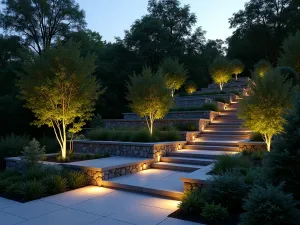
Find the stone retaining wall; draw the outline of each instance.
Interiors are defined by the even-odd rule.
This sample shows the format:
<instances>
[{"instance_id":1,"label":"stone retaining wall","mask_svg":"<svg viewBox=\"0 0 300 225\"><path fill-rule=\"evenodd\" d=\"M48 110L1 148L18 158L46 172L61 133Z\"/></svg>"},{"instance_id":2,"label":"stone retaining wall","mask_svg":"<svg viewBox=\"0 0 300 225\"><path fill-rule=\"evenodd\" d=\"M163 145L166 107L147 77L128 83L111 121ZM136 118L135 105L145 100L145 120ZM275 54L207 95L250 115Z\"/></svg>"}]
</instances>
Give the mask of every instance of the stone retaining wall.
<instances>
[{"instance_id":1,"label":"stone retaining wall","mask_svg":"<svg viewBox=\"0 0 300 225\"><path fill-rule=\"evenodd\" d=\"M200 96L202 97L196 96L183 96L181 97L175 97L174 100L174 107L181 107L185 108L194 107L199 107L205 104L206 103L210 103L211 101L212 100L207 98Z\"/></svg>"},{"instance_id":2,"label":"stone retaining wall","mask_svg":"<svg viewBox=\"0 0 300 225\"><path fill-rule=\"evenodd\" d=\"M208 98L214 100L217 98L221 97L225 99L225 100L229 102L236 101L238 98L238 96L234 94L230 93L226 94L216 94L212 95L208 94L206 95L202 95L202 97ZM201 93L200 91L199 93Z\"/></svg>"},{"instance_id":3,"label":"stone retaining wall","mask_svg":"<svg viewBox=\"0 0 300 225\"><path fill-rule=\"evenodd\" d=\"M239 151L241 152L245 150L247 150L252 152L253 151L260 150L268 148L267 147L265 142L257 142L247 141L243 141L238 143L239 147Z\"/></svg>"},{"instance_id":4,"label":"stone retaining wall","mask_svg":"<svg viewBox=\"0 0 300 225\"><path fill-rule=\"evenodd\" d=\"M170 112L163 118L166 119L178 119L193 118L197 118L210 119L212 122L219 114L219 112L204 110L202 111L176 111ZM123 116L124 120L139 120L144 119L133 113L123 113ZM218 103L218 106L219 108L224 110L224 104L222 103Z\"/></svg>"},{"instance_id":5,"label":"stone retaining wall","mask_svg":"<svg viewBox=\"0 0 300 225\"><path fill-rule=\"evenodd\" d=\"M107 129L117 129L121 128L125 129L130 128L146 128L147 126L146 121L145 119L141 120L130 120L116 119L112 119L110 120L104 120L104 127ZM155 120L154 123L154 127L163 127L174 126L182 124L191 124L195 125L197 130L201 129L200 128L200 119L192 119L186 118L184 119L167 119Z\"/></svg>"},{"instance_id":6,"label":"stone retaining wall","mask_svg":"<svg viewBox=\"0 0 300 225\"><path fill-rule=\"evenodd\" d=\"M154 161L154 159L146 159L139 162L126 165L115 166L114 168L105 169L89 167L70 165L61 163L43 162L40 163L44 166L59 166L62 168L69 169L74 171L78 171L84 173L88 176L90 185L101 186L103 180L106 180L121 176L130 174L138 172L144 170L148 169ZM25 165L23 161L21 161L19 157L14 157L12 158L6 158L6 168L12 168L16 169L20 171L24 171Z\"/></svg>"},{"instance_id":7,"label":"stone retaining wall","mask_svg":"<svg viewBox=\"0 0 300 225\"><path fill-rule=\"evenodd\" d=\"M102 141L80 140L74 140L74 153L88 153L92 154L99 153L108 153L111 155L116 156L135 157L152 159L156 162L160 161L160 157L165 156L167 152L175 151L182 148L182 146L186 144L186 141L166 142L149 143L129 142L107 141Z\"/></svg>"}]
</instances>

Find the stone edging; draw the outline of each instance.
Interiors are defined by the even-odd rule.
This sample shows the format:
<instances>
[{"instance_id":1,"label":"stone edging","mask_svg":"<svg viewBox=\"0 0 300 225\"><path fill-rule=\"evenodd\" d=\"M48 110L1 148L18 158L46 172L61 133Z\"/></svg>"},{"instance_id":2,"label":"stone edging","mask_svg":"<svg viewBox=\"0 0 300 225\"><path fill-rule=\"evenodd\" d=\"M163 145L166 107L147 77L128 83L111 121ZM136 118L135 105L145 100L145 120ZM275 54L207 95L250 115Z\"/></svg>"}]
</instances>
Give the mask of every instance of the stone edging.
<instances>
[{"instance_id":1,"label":"stone edging","mask_svg":"<svg viewBox=\"0 0 300 225\"><path fill-rule=\"evenodd\" d=\"M264 149L266 149L266 143L264 142L253 142L249 140L245 140L247 141L242 141L238 143L240 153L241 152L245 150L252 151L254 151Z\"/></svg>"}]
</instances>

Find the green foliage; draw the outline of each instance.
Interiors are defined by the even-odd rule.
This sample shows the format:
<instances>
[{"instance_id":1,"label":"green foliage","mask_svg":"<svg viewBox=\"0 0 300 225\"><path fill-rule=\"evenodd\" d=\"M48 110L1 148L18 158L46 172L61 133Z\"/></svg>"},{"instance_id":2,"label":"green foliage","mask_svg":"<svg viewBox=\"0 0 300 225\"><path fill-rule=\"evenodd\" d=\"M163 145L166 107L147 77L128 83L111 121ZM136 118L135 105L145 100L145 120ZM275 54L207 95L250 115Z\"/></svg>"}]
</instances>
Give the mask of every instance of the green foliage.
<instances>
[{"instance_id":1,"label":"green foliage","mask_svg":"<svg viewBox=\"0 0 300 225\"><path fill-rule=\"evenodd\" d=\"M233 73L235 76L237 81L237 76L242 73L244 69L244 65L240 60L236 59L235 59L231 61L232 65Z\"/></svg>"},{"instance_id":2,"label":"green foliage","mask_svg":"<svg viewBox=\"0 0 300 225\"><path fill-rule=\"evenodd\" d=\"M263 142L264 140L262 135L261 134L256 132L252 132L250 137L250 141L257 142Z\"/></svg>"},{"instance_id":3,"label":"green foliage","mask_svg":"<svg viewBox=\"0 0 300 225\"><path fill-rule=\"evenodd\" d=\"M20 190L22 190L22 184L19 182L15 182L17 183L12 183L8 186L6 188L4 195L9 198L16 199L20 197L22 197L22 193L21 195Z\"/></svg>"},{"instance_id":4,"label":"green foliage","mask_svg":"<svg viewBox=\"0 0 300 225\"><path fill-rule=\"evenodd\" d=\"M241 210L242 204L242 199L247 195L249 188L247 184L245 183L244 178L237 173L228 172L220 176L213 176L209 181L208 179L207 185L204 190L204 195L205 199L209 202L214 202L228 208L229 212L237 212Z\"/></svg>"},{"instance_id":5,"label":"green foliage","mask_svg":"<svg viewBox=\"0 0 300 225\"><path fill-rule=\"evenodd\" d=\"M263 78L259 78L254 82L250 83L249 96L244 98L240 102L240 108L238 113L238 117L244 120L244 126L255 132L262 134L267 145L268 152L270 150L271 142L273 135L280 134L283 130L283 126L286 122L283 116L287 109L291 104L291 98L293 94L293 89L290 81L285 81L285 77L281 75L278 70L274 70L265 74Z\"/></svg>"},{"instance_id":6,"label":"green foliage","mask_svg":"<svg viewBox=\"0 0 300 225\"><path fill-rule=\"evenodd\" d=\"M25 171L24 176L25 176L27 180L39 180L45 177L45 170L42 166L38 165L35 165L30 167Z\"/></svg>"},{"instance_id":7,"label":"green foliage","mask_svg":"<svg viewBox=\"0 0 300 225\"><path fill-rule=\"evenodd\" d=\"M297 93L293 101L293 107L285 117L288 122L284 127L284 131L276 144L274 149L269 153L265 160L264 167L269 177L276 186L285 181L284 190L294 195L295 199L300 200L300 195L299 191L300 187L300 182L298 178L300 175L300 154L299 150L300 142L300 134L299 130L300 124L300 92Z\"/></svg>"},{"instance_id":8,"label":"green foliage","mask_svg":"<svg viewBox=\"0 0 300 225\"><path fill-rule=\"evenodd\" d=\"M91 121L90 127L93 128L99 128L103 127L104 123L101 115L97 113L98 114L94 115L93 119Z\"/></svg>"},{"instance_id":9,"label":"green foliage","mask_svg":"<svg viewBox=\"0 0 300 225\"><path fill-rule=\"evenodd\" d=\"M61 193L65 191L66 191L67 185L67 179L62 177L63 176L58 175L54 175L50 174L42 180L46 188L46 192L50 194L54 194Z\"/></svg>"},{"instance_id":10,"label":"green foliage","mask_svg":"<svg viewBox=\"0 0 300 225\"><path fill-rule=\"evenodd\" d=\"M4 193L6 191L7 187L8 187L13 183L8 179L0 179L0 194Z\"/></svg>"},{"instance_id":11,"label":"green foliage","mask_svg":"<svg viewBox=\"0 0 300 225\"><path fill-rule=\"evenodd\" d=\"M299 77L294 69L293 69L289 67L278 67L278 69L281 73L284 77L285 75L286 81L290 80L291 81L293 85L295 85L299 84Z\"/></svg>"},{"instance_id":12,"label":"green foliage","mask_svg":"<svg viewBox=\"0 0 300 225\"><path fill-rule=\"evenodd\" d=\"M20 74L18 82L20 89L20 97L26 101L25 106L31 110L36 118L33 124L39 127L46 125L54 129L54 131L60 145L63 158L66 154L66 131L77 133L86 123L86 121L92 119L95 103L101 93L101 87L95 76L92 75L95 69L95 58L88 56L84 58L80 56L80 52L79 45L68 42L63 47L60 43L57 48L53 48L46 50L44 54L35 57L26 63L24 67L25 72Z\"/></svg>"},{"instance_id":13,"label":"green foliage","mask_svg":"<svg viewBox=\"0 0 300 225\"><path fill-rule=\"evenodd\" d=\"M165 81L161 73L153 73L150 68L144 68L141 75L135 75L135 74L130 77L130 81L127 85L128 90L127 99L130 103L131 110L141 117L145 117L147 122L148 128L151 136L153 132L153 123L155 119L160 119L164 117L168 112L172 104L172 99L168 89L167 89L165 85Z\"/></svg>"},{"instance_id":14,"label":"green foliage","mask_svg":"<svg viewBox=\"0 0 300 225\"><path fill-rule=\"evenodd\" d=\"M211 64L209 70L211 76L214 82L219 85L221 90L222 90L224 84L228 82L231 78L232 73L233 75L232 65L230 61L224 57L217 57Z\"/></svg>"},{"instance_id":15,"label":"green foliage","mask_svg":"<svg viewBox=\"0 0 300 225\"><path fill-rule=\"evenodd\" d=\"M34 138L30 141L28 146L25 146L23 152L22 150L22 154L21 159L29 166L33 166L37 164L39 163L37 162L44 160L45 158L45 146L43 146L41 147L39 142Z\"/></svg>"},{"instance_id":16,"label":"green foliage","mask_svg":"<svg viewBox=\"0 0 300 225\"><path fill-rule=\"evenodd\" d=\"M212 102L213 103L206 103L201 106L189 107L175 107L170 109L170 111L207 111L205 110L209 111L213 111L218 112L218 107L216 103Z\"/></svg>"},{"instance_id":17,"label":"green foliage","mask_svg":"<svg viewBox=\"0 0 300 225\"><path fill-rule=\"evenodd\" d=\"M168 141L175 141L180 140L180 134L176 131L163 128L161 131L155 131L152 136L145 129L132 131L128 130L116 130L102 129L98 129L92 130L87 133L87 138L93 140L114 141L118 141L139 142L147 142Z\"/></svg>"},{"instance_id":18,"label":"green foliage","mask_svg":"<svg viewBox=\"0 0 300 225\"><path fill-rule=\"evenodd\" d=\"M218 174L222 174L226 172L231 171L235 169L249 168L252 165L247 157L236 156L226 155L222 155L220 156L219 156L217 161L214 164L214 166L213 173Z\"/></svg>"},{"instance_id":19,"label":"green foliage","mask_svg":"<svg viewBox=\"0 0 300 225\"><path fill-rule=\"evenodd\" d=\"M270 182L270 180L266 175L266 173L263 167L258 166L256 167L252 167L248 169L246 174L244 178L246 184L251 185L265 185L265 184Z\"/></svg>"},{"instance_id":20,"label":"green foliage","mask_svg":"<svg viewBox=\"0 0 300 225\"><path fill-rule=\"evenodd\" d=\"M201 191L196 189L196 190L185 192L181 201L179 204L179 209L181 209L184 213L189 214L197 214L202 211L202 209L205 205L206 202L203 196Z\"/></svg>"},{"instance_id":21,"label":"green foliage","mask_svg":"<svg viewBox=\"0 0 300 225\"><path fill-rule=\"evenodd\" d=\"M40 181L34 180L28 180L30 181L25 181L21 186L20 192L24 200L27 201L38 199L42 197L45 193L46 188L45 188L44 184Z\"/></svg>"},{"instance_id":22,"label":"green foliage","mask_svg":"<svg viewBox=\"0 0 300 225\"><path fill-rule=\"evenodd\" d=\"M173 97L175 90L178 90L184 83L187 77L187 71L184 67L184 65L179 63L178 59L166 58L162 63L159 68L159 73L163 75L165 79L167 88L171 90L171 94Z\"/></svg>"},{"instance_id":23,"label":"green foliage","mask_svg":"<svg viewBox=\"0 0 300 225\"><path fill-rule=\"evenodd\" d=\"M293 68L299 75L300 73L300 30L299 30L293 35L291 35L284 40L282 47L282 52L279 59L279 65L283 66L287 66Z\"/></svg>"},{"instance_id":24,"label":"green foliage","mask_svg":"<svg viewBox=\"0 0 300 225\"><path fill-rule=\"evenodd\" d=\"M230 104L228 103L230 102L223 97L216 97L215 96L214 101L219 102Z\"/></svg>"},{"instance_id":25,"label":"green foliage","mask_svg":"<svg viewBox=\"0 0 300 225\"><path fill-rule=\"evenodd\" d=\"M59 144L56 139L55 137L43 135L39 140L40 144L43 146L45 146L45 149L47 154L51 153L55 153L59 152L60 148Z\"/></svg>"},{"instance_id":26,"label":"green foliage","mask_svg":"<svg viewBox=\"0 0 300 225\"><path fill-rule=\"evenodd\" d=\"M79 5L73 0L67 0L55 2L55 4L49 0L35 2L33 1L14 1L4 0L2 3L4 4L4 8L0 16L1 24L5 30L11 30L13 31L25 39L27 44L36 52L40 55L46 48L50 48L54 41L63 38L65 34L75 30L81 29L85 26L84 15L84 11L79 9Z\"/></svg>"},{"instance_id":27,"label":"green foliage","mask_svg":"<svg viewBox=\"0 0 300 225\"><path fill-rule=\"evenodd\" d=\"M189 82L188 80L184 86L185 90L188 94L192 94L197 91L197 86L194 82L190 80Z\"/></svg>"},{"instance_id":28,"label":"green foliage","mask_svg":"<svg viewBox=\"0 0 300 225\"><path fill-rule=\"evenodd\" d=\"M258 74L259 76L260 77L264 77L266 73L267 73L272 70L272 65L267 61L265 60L261 60L257 62L254 66L254 74Z\"/></svg>"},{"instance_id":29,"label":"green foliage","mask_svg":"<svg viewBox=\"0 0 300 225\"><path fill-rule=\"evenodd\" d=\"M281 186L271 186L263 187L258 186L252 189L248 197L245 201L244 208L246 212L241 215L241 224L244 225L269 224L272 225L290 225L295 224L295 225L300 223L300 211L296 207L296 203L293 199L292 195L283 192Z\"/></svg>"},{"instance_id":30,"label":"green foliage","mask_svg":"<svg viewBox=\"0 0 300 225\"><path fill-rule=\"evenodd\" d=\"M224 220L229 216L228 212L226 208L221 206L220 204L210 203L212 204L206 203L204 207L203 208L201 215L208 221L216 222L214 223L220 222Z\"/></svg>"},{"instance_id":31,"label":"green foliage","mask_svg":"<svg viewBox=\"0 0 300 225\"><path fill-rule=\"evenodd\" d=\"M21 174L17 169L7 168L6 170L0 173L0 180L4 180L8 178L16 176L20 176Z\"/></svg>"},{"instance_id":32,"label":"green foliage","mask_svg":"<svg viewBox=\"0 0 300 225\"><path fill-rule=\"evenodd\" d=\"M175 127L180 131L198 131L198 129L197 125L196 125L193 123L183 123L181 124L176 124Z\"/></svg>"},{"instance_id":33,"label":"green foliage","mask_svg":"<svg viewBox=\"0 0 300 225\"><path fill-rule=\"evenodd\" d=\"M80 188L87 185L89 181L87 175L83 173L75 171L68 171L64 173L67 180L68 186L69 187L73 189Z\"/></svg>"},{"instance_id":34,"label":"green foliage","mask_svg":"<svg viewBox=\"0 0 300 225\"><path fill-rule=\"evenodd\" d=\"M4 167L4 157L12 157L19 156L24 146L28 145L30 138L28 135L16 135L12 133L0 138L0 168L1 170L3 165Z\"/></svg>"}]
</instances>

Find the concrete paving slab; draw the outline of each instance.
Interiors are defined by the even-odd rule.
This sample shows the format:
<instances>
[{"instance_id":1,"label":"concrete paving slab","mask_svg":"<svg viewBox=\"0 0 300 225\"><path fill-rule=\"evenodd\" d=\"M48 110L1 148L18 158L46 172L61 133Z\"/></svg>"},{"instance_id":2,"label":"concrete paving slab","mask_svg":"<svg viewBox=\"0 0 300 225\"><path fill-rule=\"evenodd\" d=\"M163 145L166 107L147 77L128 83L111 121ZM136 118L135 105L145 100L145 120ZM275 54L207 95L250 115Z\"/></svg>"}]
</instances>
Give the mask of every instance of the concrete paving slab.
<instances>
[{"instance_id":1,"label":"concrete paving slab","mask_svg":"<svg viewBox=\"0 0 300 225\"><path fill-rule=\"evenodd\" d=\"M19 223L23 221L25 221L25 219L23 218L17 217L19 216L12 215L8 213L0 211L0 224L3 225L13 225Z\"/></svg>"},{"instance_id":2,"label":"concrete paving slab","mask_svg":"<svg viewBox=\"0 0 300 225\"><path fill-rule=\"evenodd\" d=\"M117 220L106 217L105 217L89 225L129 225L132 223L129 223L122 221Z\"/></svg>"},{"instance_id":3,"label":"concrete paving slab","mask_svg":"<svg viewBox=\"0 0 300 225\"><path fill-rule=\"evenodd\" d=\"M110 218L111 218L123 221L134 224L141 225L155 225L159 223L165 219L171 212L173 211L164 209L146 206L140 205L135 206L137 207L130 207L126 208L123 210L108 216Z\"/></svg>"},{"instance_id":4,"label":"concrete paving slab","mask_svg":"<svg viewBox=\"0 0 300 225\"><path fill-rule=\"evenodd\" d=\"M100 216L80 211L73 209L65 208L60 210L59 210L39 217L19 223L19 225L88 225L102 218Z\"/></svg>"},{"instance_id":5,"label":"concrete paving slab","mask_svg":"<svg viewBox=\"0 0 300 225\"><path fill-rule=\"evenodd\" d=\"M23 204L12 200L11 200L0 197L0 210L4 208L5 208L21 204Z\"/></svg>"},{"instance_id":6,"label":"concrete paving slab","mask_svg":"<svg viewBox=\"0 0 300 225\"><path fill-rule=\"evenodd\" d=\"M60 209L63 207L61 206L43 201L39 200L35 200L37 201L33 201L26 203L20 204L10 207L2 209L2 211L9 213L13 215L27 219L29 219L43 215Z\"/></svg>"},{"instance_id":7,"label":"concrete paving slab","mask_svg":"<svg viewBox=\"0 0 300 225\"><path fill-rule=\"evenodd\" d=\"M63 206L68 206L76 204L99 196L108 194L109 193L114 191L114 190L102 187L85 187L87 188L83 188L55 195L40 199L43 201Z\"/></svg>"}]
</instances>

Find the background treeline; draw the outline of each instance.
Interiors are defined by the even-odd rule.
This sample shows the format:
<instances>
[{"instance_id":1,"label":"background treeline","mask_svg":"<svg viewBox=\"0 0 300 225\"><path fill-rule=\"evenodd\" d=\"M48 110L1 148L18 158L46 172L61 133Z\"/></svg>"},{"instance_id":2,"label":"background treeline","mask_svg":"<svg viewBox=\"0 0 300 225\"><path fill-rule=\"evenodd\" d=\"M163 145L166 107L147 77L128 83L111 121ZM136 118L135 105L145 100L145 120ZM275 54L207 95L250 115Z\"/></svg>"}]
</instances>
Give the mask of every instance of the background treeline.
<instances>
[{"instance_id":1,"label":"background treeline","mask_svg":"<svg viewBox=\"0 0 300 225\"><path fill-rule=\"evenodd\" d=\"M43 50L54 46L59 42L66 42L71 39L76 42L80 42L82 55L93 54L96 58L97 68L95 74L106 88L106 92L98 100L96 110L104 118L120 118L122 112L129 111L125 97L126 89L125 84L133 73L140 73L145 65L156 69L166 57L177 58L188 70L188 80L193 80L199 88L207 86L211 81L208 69L210 64L217 56L226 55L231 59L238 58L245 63L244 76L250 76L253 64L261 59L265 59L276 65L282 42L289 34L294 33L300 28L300 3L296 0L251 0L246 4L244 9L236 13L229 19L231 27L235 29L232 36L227 39L227 45L228 49L224 48L225 44L222 40L207 40L201 27L195 27L197 20L196 15L191 11L189 6L181 5L179 0L162 1L149 0L148 7L148 13L141 18L136 20L125 33L124 39L116 38L115 42L109 43L102 40L101 34L87 29L84 14L80 7L74 0L52 1L26 1L18 0L12 1L4 0L0 19L0 24L4 32L0 37L0 136L13 132L17 134L29 133L33 136L52 134L52 131L45 128L41 130L29 125L33 119L31 112L23 107L23 102L18 99L18 89L15 84L18 72L22 70L22 65L30 54L43 54Z\"/></svg>"}]
</instances>

